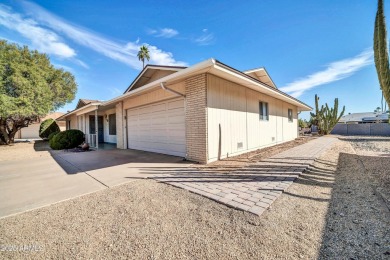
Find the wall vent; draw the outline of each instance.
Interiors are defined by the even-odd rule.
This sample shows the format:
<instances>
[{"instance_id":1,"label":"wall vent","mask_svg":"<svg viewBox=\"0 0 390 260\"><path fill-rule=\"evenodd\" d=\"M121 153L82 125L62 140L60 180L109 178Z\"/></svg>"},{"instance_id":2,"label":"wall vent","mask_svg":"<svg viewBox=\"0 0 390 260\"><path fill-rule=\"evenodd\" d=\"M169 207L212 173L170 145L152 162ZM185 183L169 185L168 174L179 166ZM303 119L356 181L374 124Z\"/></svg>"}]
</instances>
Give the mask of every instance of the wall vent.
<instances>
[{"instance_id":1,"label":"wall vent","mask_svg":"<svg viewBox=\"0 0 390 260\"><path fill-rule=\"evenodd\" d=\"M275 141L275 137L272 137L272 141Z\"/></svg>"},{"instance_id":2,"label":"wall vent","mask_svg":"<svg viewBox=\"0 0 390 260\"><path fill-rule=\"evenodd\" d=\"M238 142L237 145L237 149L242 149L243 147L243 142Z\"/></svg>"}]
</instances>

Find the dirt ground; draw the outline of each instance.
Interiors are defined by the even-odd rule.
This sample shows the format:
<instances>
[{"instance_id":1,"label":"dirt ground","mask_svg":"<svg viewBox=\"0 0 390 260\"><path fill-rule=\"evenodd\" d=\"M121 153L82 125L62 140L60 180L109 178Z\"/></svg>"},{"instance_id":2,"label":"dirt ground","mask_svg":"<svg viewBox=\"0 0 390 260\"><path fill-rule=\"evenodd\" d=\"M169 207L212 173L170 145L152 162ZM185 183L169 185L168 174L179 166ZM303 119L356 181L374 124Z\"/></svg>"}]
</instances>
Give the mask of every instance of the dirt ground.
<instances>
[{"instance_id":1,"label":"dirt ground","mask_svg":"<svg viewBox=\"0 0 390 260\"><path fill-rule=\"evenodd\" d=\"M184 190L150 180L142 180L91 194L75 199L0 220L0 258L57 259L61 258L156 259L344 259L388 259L390 252L389 224L390 218L389 211L380 197L376 195L370 179L350 143L345 141L340 141L330 150L324 154L260 217L230 208Z\"/></svg>"},{"instance_id":2,"label":"dirt ground","mask_svg":"<svg viewBox=\"0 0 390 260\"><path fill-rule=\"evenodd\" d=\"M204 165L199 165L198 168L203 169L209 170L210 168L219 170L220 171L228 171L237 168L245 167L251 163L259 161L263 159L268 158L272 156L287 150L310 141L319 137L313 136L302 136L294 140L277 145L260 149L247 153L240 155L227 158Z\"/></svg>"},{"instance_id":3,"label":"dirt ground","mask_svg":"<svg viewBox=\"0 0 390 260\"><path fill-rule=\"evenodd\" d=\"M0 161L17 160L30 159L44 157L50 157L48 142L46 141L38 140L36 141L20 141L10 145L0 145Z\"/></svg>"},{"instance_id":4,"label":"dirt ground","mask_svg":"<svg viewBox=\"0 0 390 260\"><path fill-rule=\"evenodd\" d=\"M372 184L375 188L375 192L383 198L387 205L390 210L390 137L346 137L342 140L347 140L351 144L358 156L360 162L364 168L365 171L371 179Z\"/></svg>"}]
</instances>

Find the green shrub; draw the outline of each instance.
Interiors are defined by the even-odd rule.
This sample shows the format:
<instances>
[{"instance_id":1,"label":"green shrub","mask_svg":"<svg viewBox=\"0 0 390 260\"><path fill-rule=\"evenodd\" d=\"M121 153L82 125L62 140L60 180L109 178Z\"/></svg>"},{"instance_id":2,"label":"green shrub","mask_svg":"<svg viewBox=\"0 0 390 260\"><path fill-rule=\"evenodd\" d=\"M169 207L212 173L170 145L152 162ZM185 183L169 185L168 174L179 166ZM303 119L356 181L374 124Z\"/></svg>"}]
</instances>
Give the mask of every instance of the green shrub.
<instances>
[{"instance_id":1,"label":"green shrub","mask_svg":"<svg viewBox=\"0 0 390 260\"><path fill-rule=\"evenodd\" d=\"M54 133L50 133L48 137L49 142L55 135L59 133L60 132L52 132Z\"/></svg>"},{"instance_id":2,"label":"green shrub","mask_svg":"<svg viewBox=\"0 0 390 260\"><path fill-rule=\"evenodd\" d=\"M55 135L51 139L49 142L50 147L55 150L69 149L74 148L80 145L84 142L84 134L82 131L78 130L65 130L67 131L60 132Z\"/></svg>"},{"instance_id":3,"label":"green shrub","mask_svg":"<svg viewBox=\"0 0 390 260\"><path fill-rule=\"evenodd\" d=\"M43 139L48 139L49 135L52 133L56 133L60 132L60 129L54 119L46 119L41 123L39 131L39 136Z\"/></svg>"}]
</instances>

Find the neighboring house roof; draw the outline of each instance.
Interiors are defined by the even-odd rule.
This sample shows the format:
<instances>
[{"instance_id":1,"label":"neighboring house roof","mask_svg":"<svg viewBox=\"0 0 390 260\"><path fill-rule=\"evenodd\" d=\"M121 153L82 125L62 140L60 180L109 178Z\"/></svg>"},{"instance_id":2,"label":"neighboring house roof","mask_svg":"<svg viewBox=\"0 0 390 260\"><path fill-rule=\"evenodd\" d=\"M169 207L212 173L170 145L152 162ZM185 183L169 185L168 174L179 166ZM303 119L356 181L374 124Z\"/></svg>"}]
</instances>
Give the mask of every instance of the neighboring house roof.
<instances>
[{"instance_id":1,"label":"neighboring house roof","mask_svg":"<svg viewBox=\"0 0 390 260\"><path fill-rule=\"evenodd\" d=\"M371 112L365 112L361 113L353 113L346 115L342 116L339 121L339 123L358 122L368 122L383 121L387 121L389 118L389 112L385 113L379 112L381 113Z\"/></svg>"},{"instance_id":2,"label":"neighboring house roof","mask_svg":"<svg viewBox=\"0 0 390 260\"><path fill-rule=\"evenodd\" d=\"M62 112L54 112L52 113L51 113L46 116L40 119L42 120L42 121L50 118L53 119L55 119L65 114Z\"/></svg>"},{"instance_id":3,"label":"neighboring house roof","mask_svg":"<svg viewBox=\"0 0 390 260\"><path fill-rule=\"evenodd\" d=\"M99 100L82 99L81 99L80 98L77 104L75 109L77 109L87 105L93 102L99 102Z\"/></svg>"},{"instance_id":4,"label":"neighboring house roof","mask_svg":"<svg viewBox=\"0 0 390 260\"><path fill-rule=\"evenodd\" d=\"M32 124L42 124L40 123L47 119L52 119L56 120L57 118L62 116L63 115L65 114L61 112L53 112L51 113L50 113L43 117L40 117L36 122L32 122Z\"/></svg>"},{"instance_id":5,"label":"neighboring house roof","mask_svg":"<svg viewBox=\"0 0 390 260\"><path fill-rule=\"evenodd\" d=\"M259 67L261 68L251 69L253 70L242 71L246 74L264 83L275 88L277 88L275 83L274 83L272 79L264 67Z\"/></svg>"},{"instance_id":6,"label":"neighboring house roof","mask_svg":"<svg viewBox=\"0 0 390 260\"><path fill-rule=\"evenodd\" d=\"M125 91L124 93L128 92L131 90L135 89L148 83L149 82L156 80L163 77L174 73L180 70L187 68L188 67L178 66L171 66L153 65L147 64L143 69Z\"/></svg>"}]
</instances>

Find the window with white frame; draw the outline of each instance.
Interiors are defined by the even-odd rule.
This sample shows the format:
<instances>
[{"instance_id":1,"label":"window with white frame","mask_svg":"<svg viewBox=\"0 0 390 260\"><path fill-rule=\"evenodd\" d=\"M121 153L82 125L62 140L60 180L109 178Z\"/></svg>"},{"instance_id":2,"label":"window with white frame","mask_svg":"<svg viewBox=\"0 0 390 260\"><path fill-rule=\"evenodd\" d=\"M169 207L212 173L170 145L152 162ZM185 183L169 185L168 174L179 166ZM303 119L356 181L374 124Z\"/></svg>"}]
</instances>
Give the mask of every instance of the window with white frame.
<instances>
[{"instance_id":1,"label":"window with white frame","mask_svg":"<svg viewBox=\"0 0 390 260\"><path fill-rule=\"evenodd\" d=\"M269 119L269 113L268 104L269 103L260 101L259 104L259 119L264 121L268 121Z\"/></svg>"},{"instance_id":2,"label":"window with white frame","mask_svg":"<svg viewBox=\"0 0 390 260\"><path fill-rule=\"evenodd\" d=\"M293 122L293 110L292 109L288 109L288 120L289 122Z\"/></svg>"}]
</instances>

